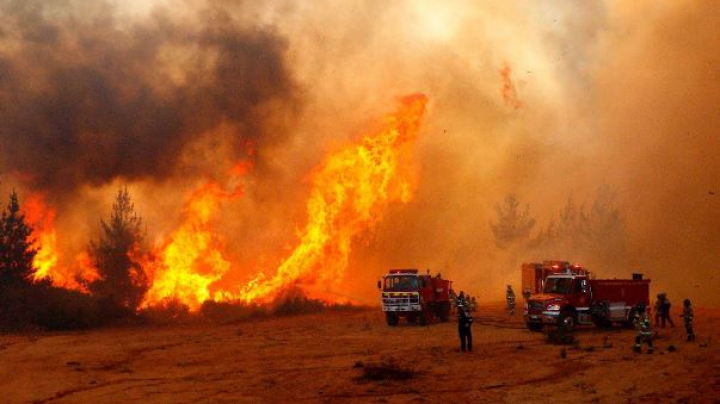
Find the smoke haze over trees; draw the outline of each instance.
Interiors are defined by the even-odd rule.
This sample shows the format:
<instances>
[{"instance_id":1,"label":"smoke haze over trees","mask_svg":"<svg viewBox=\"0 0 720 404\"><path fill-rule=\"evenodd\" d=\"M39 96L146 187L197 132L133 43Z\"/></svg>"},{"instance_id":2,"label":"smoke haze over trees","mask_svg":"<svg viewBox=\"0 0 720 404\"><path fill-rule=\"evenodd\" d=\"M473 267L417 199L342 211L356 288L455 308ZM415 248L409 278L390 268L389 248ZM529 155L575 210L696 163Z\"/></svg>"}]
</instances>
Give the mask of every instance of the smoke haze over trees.
<instances>
[{"instance_id":1,"label":"smoke haze over trees","mask_svg":"<svg viewBox=\"0 0 720 404\"><path fill-rule=\"evenodd\" d=\"M615 201L615 192L609 185L602 185L597 190L594 197L589 204L583 204L578 207L573 196L568 197L564 205L559 210L556 218L554 214L543 228L527 243L525 253L531 260L555 259L579 261L591 269L607 276L621 276L630 268L626 253L627 237L624 220L620 210Z\"/></svg>"},{"instance_id":2,"label":"smoke haze over trees","mask_svg":"<svg viewBox=\"0 0 720 404\"><path fill-rule=\"evenodd\" d=\"M528 203L523 211L519 211L519 203L515 194L507 195L502 204L497 204L495 207L497 215L497 221L489 224L495 238L496 245L501 249L505 249L515 244L524 242L529 236L531 231L535 225L535 220L530 215L530 207Z\"/></svg>"}]
</instances>

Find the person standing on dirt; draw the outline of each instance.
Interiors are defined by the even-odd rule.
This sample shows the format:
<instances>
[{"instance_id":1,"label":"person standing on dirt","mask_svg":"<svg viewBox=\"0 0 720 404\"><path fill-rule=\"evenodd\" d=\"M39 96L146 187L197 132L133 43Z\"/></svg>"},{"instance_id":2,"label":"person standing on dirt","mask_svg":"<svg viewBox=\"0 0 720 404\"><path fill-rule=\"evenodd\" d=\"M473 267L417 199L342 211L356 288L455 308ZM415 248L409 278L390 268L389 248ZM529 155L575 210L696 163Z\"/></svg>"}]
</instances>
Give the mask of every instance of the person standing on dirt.
<instances>
[{"instance_id":1,"label":"person standing on dirt","mask_svg":"<svg viewBox=\"0 0 720 404\"><path fill-rule=\"evenodd\" d=\"M467 310L467 306L463 305L458 305L458 330L461 343L461 352L472 352L472 327L473 319L471 313Z\"/></svg>"},{"instance_id":2,"label":"person standing on dirt","mask_svg":"<svg viewBox=\"0 0 720 404\"><path fill-rule=\"evenodd\" d=\"M652 331L650 319L643 304L637 305L637 310L634 317L634 322L639 331L635 339L635 343L633 346L633 351L637 353L641 353L641 345L644 341L648 346L648 355L653 353L652 335Z\"/></svg>"},{"instance_id":3,"label":"person standing on dirt","mask_svg":"<svg viewBox=\"0 0 720 404\"><path fill-rule=\"evenodd\" d=\"M656 327L660 326L661 313L662 307L661 309L664 293L658 293L656 297L656 300L653 308L654 312L654 323Z\"/></svg>"},{"instance_id":4,"label":"person standing on dirt","mask_svg":"<svg viewBox=\"0 0 720 404\"><path fill-rule=\"evenodd\" d=\"M506 293L506 297L507 309L510 315L514 315L515 311L516 301L516 297L511 285L507 285Z\"/></svg>"},{"instance_id":5,"label":"person standing on dirt","mask_svg":"<svg viewBox=\"0 0 720 404\"><path fill-rule=\"evenodd\" d=\"M671 304L665 293L663 293L663 298L660 305L661 327L665 328L666 320L673 328L675 327L674 322L670 316L670 312Z\"/></svg>"},{"instance_id":6,"label":"person standing on dirt","mask_svg":"<svg viewBox=\"0 0 720 404\"><path fill-rule=\"evenodd\" d=\"M683 316L684 324L686 329L687 337L687 341L695 341L695 336L693 328L693 322L694 314L693 309L691 303L689 299L684 299L683 304L684 304L682 318Z\"/></svg>"}]
</instances>

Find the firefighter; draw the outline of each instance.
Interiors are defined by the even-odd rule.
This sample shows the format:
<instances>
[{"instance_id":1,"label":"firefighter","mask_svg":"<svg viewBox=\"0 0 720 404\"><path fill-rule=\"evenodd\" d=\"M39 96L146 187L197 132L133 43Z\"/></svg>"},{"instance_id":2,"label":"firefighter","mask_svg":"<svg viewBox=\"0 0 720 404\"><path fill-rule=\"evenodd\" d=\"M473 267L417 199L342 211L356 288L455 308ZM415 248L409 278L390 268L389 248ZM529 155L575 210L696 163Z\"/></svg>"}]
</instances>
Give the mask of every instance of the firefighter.
<instances>
[{"instance_id":1,"label":"firefighter","mask_svg":"<svg viewBox=\"0 0 720 404\"><path fill-rule=\"evenodd\" d=\"M522 294L523 298L527 301L531 296L531 292L530 289L525 289Z\"/></svg>"},{"instance_id":2,"label":"firefighter","mask_svg":"<svg viewBox=\"0 0 720 404\"><path fill-rule=\"evenodd\" d=\"M507 311L508 309L510 315L514 315L515 311L516 301L516 297L511 285L507 285L506 293Z\"/></svg>"},{"instance_id":3,"label":"firefighter","mask_svg":"<svg viewBox=\"0 0 720 404\"><path fill-rule=\"evenodd\" d=\"M675 327L674 322L670 316L671 303L666 294L662 293L663 297L660 304L660 308L661 328L665 328L666 320L673 329Z\"/></svg>"},{"instance_id":4,"label":"firefighter","mask_svg":"<svg viewBox=\"0 0 720 404\"><path fill-rule=\"evenodd\" d=\"M694 313L689 299L684 299L683 304L684 305L683 310L683 314L680 316L683 317L687 335L687 341L695 341L695 335L693 329L693 323Z\"/></svg>"},{"instance_id":5,"label":"firefighter","mask_svg":"<svg viewBox=\"0 0 720 404\"><path fill-rule=\"evenodd\" d=\"M458 330L459 336L461 343L461 352L472 352L472 327L473 319L471 313L467 309L466 305L458 305Z\"/></svg>"},{"instance_id":6,"label":"firefighter","mask_svg":"<svg viewBox=\"0 0 720 404\"><path fill-rule=\"evenodd\" d=\"M452 315L456 315L455 314L457 310L457 305L458 297L454 289L450 288L449 293L450 303L450 307Z\"/></svg>"},{"instance_id":7,"label":"firefighter","mask_svg":"<svg viewBox=\"0 0 720 404\"><path fill-rule=\"evenodd\" d=\"M466 297L464 293L464 291L460 291L460 292L457 298L457 305L458 309L460 306L466 306L466 301L467 303Z\"/></svg>"},{"instance_id":8,"label":"firefighter","mask_svg":"<svg viewBox=\"0 0 720 404\"><path fill-rule=\"evenodd\" d=\"M633 319L636 327L639 331L635 339L635 343L633 346L633 351L637 353L641 353L641 345L644 341L648 346L648 354L653 354L652 334L651 323L644 304L639 304Z\"/></svg>"}]
</instances>

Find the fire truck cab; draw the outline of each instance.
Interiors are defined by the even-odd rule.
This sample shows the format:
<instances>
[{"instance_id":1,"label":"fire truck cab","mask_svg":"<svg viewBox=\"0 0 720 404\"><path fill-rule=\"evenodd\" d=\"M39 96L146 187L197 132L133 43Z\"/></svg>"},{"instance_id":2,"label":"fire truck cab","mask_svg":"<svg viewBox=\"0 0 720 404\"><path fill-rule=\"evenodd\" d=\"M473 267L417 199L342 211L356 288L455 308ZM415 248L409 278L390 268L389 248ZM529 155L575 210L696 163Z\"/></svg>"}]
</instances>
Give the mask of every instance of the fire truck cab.
<instances>
[{"instance_id":1,"label":"fire truck cab","mask_svg":"<svg viewBox=\"0 0 720 404\"><path fill-rule=\"evenodd\" d=\"M603 280L591 279L587 270L578 266L566 266L561 270L559 266L544 274L541 293L530 295L526 302L524 311L527 327L533 330L539 330L545 325L563 325L570 328L577 324L594 324L603 328L615 323L630 324L636 307L640 304L649 305L649 280L643 280L641 274L633 274L633 279L607 279Z\"/></svg>"},{"instance_id":2,"label":"fire truck cab","mask_svg":"<svg viewBox=\"0 0 720 404\"><path fill-rule=\"evenodd\" d=\"M425 274L419 274L417 269L391 269L377 284L382 293L382 309L386 316L387 325L394 326L398 324L400 317L405 317L411 323L418 322L423 325L432 318L436 318L443 322L448 321L450 313L450 295L451 281L442 278L440 274L431 277L429 272Z\"/></svg>"}]
</instances>

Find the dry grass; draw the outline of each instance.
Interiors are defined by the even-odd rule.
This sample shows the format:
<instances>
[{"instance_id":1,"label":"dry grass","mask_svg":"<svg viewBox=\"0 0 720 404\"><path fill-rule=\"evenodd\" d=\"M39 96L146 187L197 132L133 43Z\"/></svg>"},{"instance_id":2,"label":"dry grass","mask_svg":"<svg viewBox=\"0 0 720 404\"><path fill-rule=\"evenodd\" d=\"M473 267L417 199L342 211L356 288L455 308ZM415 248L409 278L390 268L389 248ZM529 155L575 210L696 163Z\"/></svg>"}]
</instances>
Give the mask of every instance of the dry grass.
<instances>
[{"instance_id":1,"label":"dry grass","mask_svg":"<svg viewBox=\"0 0 720 404\"><path fill-rule=\"evenodd\" d=\"M412 367L408 367L401 364L395 358L387 358L378 363L368 364L363 366L363 373L362 378L366 380L378 381L391 380L407 380L416 377L417 372Z\"/></svg>"}]
</instances>

